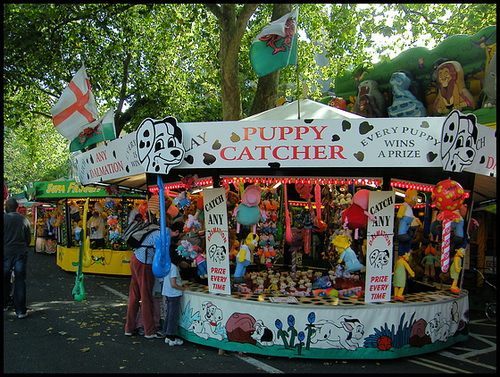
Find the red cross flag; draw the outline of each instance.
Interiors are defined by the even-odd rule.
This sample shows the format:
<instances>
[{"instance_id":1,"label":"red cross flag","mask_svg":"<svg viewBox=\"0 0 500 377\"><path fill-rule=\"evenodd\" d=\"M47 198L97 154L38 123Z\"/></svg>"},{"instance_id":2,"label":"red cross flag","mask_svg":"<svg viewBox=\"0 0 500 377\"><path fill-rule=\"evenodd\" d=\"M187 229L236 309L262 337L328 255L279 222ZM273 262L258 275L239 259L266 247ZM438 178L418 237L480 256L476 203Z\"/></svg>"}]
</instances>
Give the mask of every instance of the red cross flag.
<instances>
[{"instance_id":1,"label":"red cross flag","mask_svg":"<svg viewBox=\"0 0 500 377\"><path fill-rule=\"evenodd\" d=\"M89 124L98 118L98 111L94 97L92 93L84 65L77 71L77 72L69 84L64 90L56 105L50 110L53 117L53 122L57 131L66 138L73 141Z\"/></svg>"}]
</instances>

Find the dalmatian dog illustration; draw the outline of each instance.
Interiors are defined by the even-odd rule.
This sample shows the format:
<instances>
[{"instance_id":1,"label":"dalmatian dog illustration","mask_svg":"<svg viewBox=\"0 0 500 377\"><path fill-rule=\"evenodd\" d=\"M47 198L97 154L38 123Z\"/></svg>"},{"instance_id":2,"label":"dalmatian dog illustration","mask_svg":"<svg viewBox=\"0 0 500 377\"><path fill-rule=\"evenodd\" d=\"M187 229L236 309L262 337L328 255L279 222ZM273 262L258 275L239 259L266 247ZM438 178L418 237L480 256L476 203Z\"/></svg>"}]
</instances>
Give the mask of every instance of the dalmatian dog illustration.
<instances>
[{"instance_id":1,"label":"dalmatian dog illustration","mask_svg":"<svg viewBox=\"0 0 500 377\"><path fill-rule=\"evenodd\" d=\"M322 348L341 348L349 350L356 350L359 346L364 334L364 326L358 319L350 318L350 316L340 316L338 321L324 320L318 321L315 325L316 332L314 334L311 339L311 344L316 344ZM325 343L322 346L321 343Z\"/></svg>"},{"instance_id":2,"label":"dalmatian dog illustration","mask_svg":"<svg viewBox=\"0 0 500 377\"><path fill-rule=\"evenodd\" d=\"M457 110L453 110L445 121L443 127L443 132L441 142L441 155L444 170L460 172L467 166L472 164L476 155L476 146L478 134L478 128L476 125L476 118L474 114L461 115Z\"/></svg>"},{"instance_id":3,"label":"dalmatian dog illustration","mask_svg":"<svg viewBox=\"0 0 500 377\"><path fill-rule=\"evenodd\" d=\"M372 266L379 269L382 268L387 265L390 261L390 255L388 250L382 250L377 249L373 250L369 257L370 262Z\"/></svg>"},{"instance_id":4,"label":"dalmatian dog illustration","mask_svg":"<svg viewBox=\"0 0 500 377\"><path fill-rule=\"evenodd\" d=\"M217 325L221 322L223 318L223 314L220 308L219 308L209 301L205 301L202 305L201 314L201 320L194 320L188 329L193 332L200 337L206 339L210 338L214 338L220 341L224 339L223 335L215 332Z\"/></svg>"},{"instance_id":5,"label":"dalmatian dog illustration","mask_svg":"<svg viewBox=\"0 0 500 377\"><path fill-rule=\"evenodd\" d=\"M254 324L255 331L252 332L251 338L256 340L259 343L264 346L272 346L274 343L274 335L272 331L263 324L262 320L257 320Z\"/></svg>"},{"instance_id":6,"label":"dalmatian dog illustration","mask_svg":"<svg viewBox=\"0 0 500 377\"><path fill-rule=\"evenodd\" d=\"M437 341L441 341L445 342L449 338L450 334L450 323L446 319L441 316L441 313L436 313L433 319L428 322L425 331L426 335L430 337L432 343Z\"/></svg>"},{"instance_id":7,"label":"dalmatian dog illustration","mask_svg":"<svg viewBox=\"0 0 500 377\"><path fill-rule=\"evenodd\" d=\"M225 260L226 258L226 250L225 246L218 246L214 244L210 246L208 250L209 256L211 260L217 263L219 263Z\"/></svg>"},{"instance_id":8,"label":"dalmatian dog illustration","mask_svg":"<svg viewBox=\"0 0 500 377\"><path fill-rule=\"evenodd\" d=\"M180 164L184 156L185 152L182 142L182 131L174 117L167 117L161 120L157 120L149 118L144 119L137 129L136 134L136 143L139 160L147 173L163 174L167 174L171 168Z\"/></svg>"}]
</instances>

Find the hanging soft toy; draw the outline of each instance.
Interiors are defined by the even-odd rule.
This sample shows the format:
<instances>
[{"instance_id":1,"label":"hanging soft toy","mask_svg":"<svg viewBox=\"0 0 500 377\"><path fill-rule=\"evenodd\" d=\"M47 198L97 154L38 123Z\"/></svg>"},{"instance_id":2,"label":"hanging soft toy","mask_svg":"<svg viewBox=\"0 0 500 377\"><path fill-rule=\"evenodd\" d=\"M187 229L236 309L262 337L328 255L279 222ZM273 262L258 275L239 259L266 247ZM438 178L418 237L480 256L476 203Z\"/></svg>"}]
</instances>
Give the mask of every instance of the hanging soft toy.
<instances>
[{"instance_id":1,"label":"hanging soft toy","mask_svg":"<svg viewBox=\"0 0 500 377\"><path fill-rule=\"evenodd\" d=\"M256 224L260 221L261 217L265 222L265 213L259 206L261 198L261 188L256 185L249 185L244 191L242 197L242 202L234 209L233 215L237 222L237 233L241 232L240 231L240 225L253 226L253 234L256 234Z\"/></svg>"},{"instance_id":2,"label":"hanging soft toy","mask_svg":"<svg viewBox=\"0 0 500 377\"><path fill-rule=\"evenodd\" d=\"M108 197L107 199L106 197L105 207L112 211L115 208L116 204L116 203L112 198Z\"/></svg>"},{"instance_id":3,"label":"hanging soft toy","mask_svg":"<svg viewBox=\"0 0 500 377\"><path fill-rule=\"evenodd\" d=\"M412 208L417 204L418 196L417 190L412 189L408 189L406 192L404 202L400 207L397 214L399 221L398 235L399 247L403 255L410 251L411 247L411 243L413 236L411 225L415 219Z\"/></svg>"},{"instance_id":4,"label":"hanging soft toy","mask_svg":"<svg viewBox=\"0 0 500 377\"><path fill-rule=\"evenodd\" d=\"M141 201L141 202L138 207L138 210L139 212L142 216L144 221L148 220L147 215L148 205L147 201Z\"/></svg>"},{"instance_id":5,"label":"hanging soft toy","mask_svg":"<svg viewBox=\"0 0 500 377\"><path fill-rule=\"evenodd\" d=\"M182 178L181 182L186 191L188 191L192 194L193 188L200 188L202 187L197 184L198 179L198 175L197 174L193 174L195 175L184 177Z\"/></svg>"},{"instance_id":6,"label":"hanging soft toy","mask_svg":"<svg viewBox=\"0 0 500 377\"><path fill-rule=\"evenodd\" d=\"M178 207L180 209L182 209L191 205L191 200L188 196L188 192L186 191L181 191L173 201Z\"/></svg>"},{"instance_id":7,"label":"hanging soft toy","mask_svg":"<svg viewBox=\"0 0 500 377\"><path fill-rule=\"evenodd\" d=\"M398 250L399 257L395 265L394 270L393 278L394 294L394 299L398 301L404 301L403 293L406 285L407 273L414 278L415 274L411 268L408 263L410 253L403 254Z\"/></svg>"},{"instance_id":8,"label":"hanging soft toy","mask_svg":"<svg viewBox=\"0 0 500 377\"><path fill-rule=\"evenodd\" d=\"M189 214L187 219L184 224L184 231L186 232L190 232L190 231L195 229L199 230L201 229L201 225L199 221L196 218L196 217L190 214Z\"/></svg>"},{"instance_id":9,"label":"hanging soft toy","mask_svg":"<svg viewBox=\"0 0 500 377\"><path fill-rule=\"evenodd\" d=\"M350 246L351 242L347 235L343 234L336 236L331 242L334 247L340 254L339 258L338 263L345 262L345 271L350 272L361 271L364 267L359 261L355 253Z\"/></svg>"},{"instance_id":10,"label":"hanging soft toy","mask_svg":"<svg viewBox=\"0 0 500 377\"><path fill-rule=\"evenodd\" d=\"M197 266L197 272L199 277L205 280L208 276L207 271L207 265L206 260L200 247L196 245L192 245L193 250L190 256L195 262Z\"/></svg>"},{"instance_id":11,"label":"hanging soft toy","mask_svg":"<svg viewBox=\"0 0 500 377\"><path fill-rule=\"evenodd\" d=\"M450 290L454 293L458 293L462 290L457 286L460 273L462 269L462 262L463 258L465 255L465 248L461 248L456 251L454 258L453 263L450 269L450 276L453 280L452 287L451 285Z\"/></svg>"},{"instance_id":12,"label":"hanging soft toy","mask_svg":"<svg viewBox=\"0 0 500 377\"><path fill-rule=\"evenodd\" d=\"M196 203L196 211L195 216L198 221L203 222L204 222L204 214L203 199L203 195L201 195L197 198Z\"/></svg>"},{"instance_id":13,"label":"hanging soft toy","mask_svg":"<svg viewBox=\"0 0 500 377\"><path fill-rule=\"evenodd\" d=\"M424 265L424 277L434 279L435 275L435 262L439 262L439 260L436 256L437 252L435 248L430 244L429 244L425 250L425 255L422 260L422 265Z\"/></svg>"},{"instance_id":14,"label":"hanging soft toy","mask_svg":"<svg viewBox=\"0 0 500 377\"><path fill-rule=\"evenodd\" d=\"M253 233L249 233L245 240L245 244L241 246L238 254L236 259L237 263L236 269L234 275L234 283L245 283L246 281L245 275L247 266L251 263L252 252L254 251L258 244L259 236Z\"/></svg>"},{"instance_id":15,"label":"hanging soft toy","mask_svg":"<svg viewBox=\"0 0 500 377\"><path fill-rule=\"evenodd\" d=\"M352 203L347 209L343 211L341 215L344 228L348 233L350 229L355 231L354 239L358 239L358 228L366 228L369 217L373 222L377 219L367 211L368 207L370 190L362 189L357 191L352 198Z\"/></svg>"}]
</instances>

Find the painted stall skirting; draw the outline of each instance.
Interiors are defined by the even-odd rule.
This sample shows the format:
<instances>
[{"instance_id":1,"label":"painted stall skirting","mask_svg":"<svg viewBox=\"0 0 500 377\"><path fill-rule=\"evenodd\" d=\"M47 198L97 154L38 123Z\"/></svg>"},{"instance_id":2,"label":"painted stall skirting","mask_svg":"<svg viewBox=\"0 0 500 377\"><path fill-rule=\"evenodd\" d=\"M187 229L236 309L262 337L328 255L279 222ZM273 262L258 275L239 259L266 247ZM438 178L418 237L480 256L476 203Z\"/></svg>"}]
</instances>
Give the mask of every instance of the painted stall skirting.
<instances>
[{"instance_id":1,"label":"painted stall skirting","mask_svg":"<svg viewBox=\"0 0 500 377\"><path fill-rule=\"evenodd\" d=\"M446 348L455 343L467 340L468 336L469 307L468 292L463 290L458 296L447 291L428 292L405 295L405 302L365 303L361 301L316 297L297 297L297 303L271 303L269 295L247 294L225 295L209 293L204 286L190 284L191 289L183 293L179 325L179 335L191 342L230 351L285 357L331 359L387 359L404 357L432 352Z\"/></svg>"},{"instance_id":2,"label":"painted stall skirting","mask_svg":"<svg viewBox=\"0 0 500 377\"><path fill-rule=\"evenodd\" d=\"M123 251L107 249L91 249L91 261L89 267L83 266L82 269L82 273L110 274L113 275L131 275L130 262L133 252L133 250L127 250ZM76 272L79 260L79 248L77 247L68 248L58 245L57 248L57 265L66 271Z\"/></svg>"}]
</instances>

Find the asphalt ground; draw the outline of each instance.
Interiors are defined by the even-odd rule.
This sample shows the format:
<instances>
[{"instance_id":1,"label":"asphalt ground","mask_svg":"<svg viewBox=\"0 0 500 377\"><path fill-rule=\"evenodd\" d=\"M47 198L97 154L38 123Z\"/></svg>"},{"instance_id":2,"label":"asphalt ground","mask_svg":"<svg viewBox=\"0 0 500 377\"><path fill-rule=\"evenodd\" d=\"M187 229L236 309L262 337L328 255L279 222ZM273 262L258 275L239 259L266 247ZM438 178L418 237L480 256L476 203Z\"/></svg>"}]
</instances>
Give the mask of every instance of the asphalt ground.
<instances>
[{"instance_id":1,"label":"asphalt ground","mask_svg":"<svg viewBox=\"0 0 500 377\"><path fill-rule=\"evenodd\" d=\"M186 342L180 346L170 347L161 339L147 339L142 336L125 337L124 333L130 277L85 274L84 278L85 298L82 302L73 301L72 292L75 281L75 273L64 271L56 265L56 256L31 252L28 259L27 297L28 318L18 319L12 309L4 313L3 347L4 351L3 373L203 373L398 373L418 372L425 373L439 373L445 365L449 365L447 371L466 370L470 372L496 373L496 324L488 323L482 311L471 310L471 335L468 341L433 355L424 355L406 360L365 361L359 360L303 360L255 355L241 355L227 351L220 354L217 349ZM478 309L482 308L481 303L477 303Z\"/></svg>"}]
</instances>

